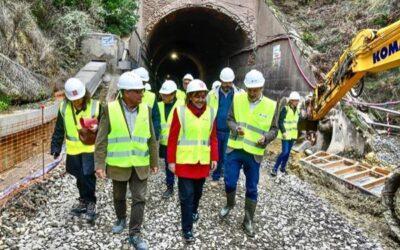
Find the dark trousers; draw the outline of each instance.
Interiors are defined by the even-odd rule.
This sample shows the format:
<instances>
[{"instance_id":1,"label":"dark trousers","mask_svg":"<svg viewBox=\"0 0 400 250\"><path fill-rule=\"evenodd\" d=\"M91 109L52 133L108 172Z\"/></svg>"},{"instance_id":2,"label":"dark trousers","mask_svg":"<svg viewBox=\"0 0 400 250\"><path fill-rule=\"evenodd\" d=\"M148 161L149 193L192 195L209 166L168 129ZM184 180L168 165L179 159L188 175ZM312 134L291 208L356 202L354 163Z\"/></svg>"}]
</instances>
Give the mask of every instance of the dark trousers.
<instances>
[{"instance_id":1,"label":"dark trousers","mask_svg":"<svg viewBox=\"0 0 400 250\"><path fill-rule=\"evenodd\" d=\"M286 171L286 167L290 154L291 149L295 141L296 140L282 140L282 151L280 155L278 157L274 166L274 171L276 172L279 168L280 166L281 171Z\"/></svg>"},{"instance_id":2,"label":"dark trousers","mask_svg":"<svg viewBox=\"0 0 400 250\"><path fill-rule=\"evenodd\" d=\"M141 180L139 179L135 170L133 170L129 181L119 181L113 180L113 196L115 212L118 219L126 219L126 212L127 208L126 203L126 197L127 187L128 183L132 195L131 208L130 220L129 225L129 234L134 235L140 233L141 227L143 223L144 212L145 204L146 200L145 199L147 191L147 180Z\"/></svg>"},{"instance_id":3,"label":"dark trousers","mask_svg":"<svg viewBox=\"0 0 400 250\"><path fill-rule=\"evenodd\" d=\"M227 162L224 174L225 188L226 193L230 193L236 191L238 179L239 179L240 171L242 168L246 178L246 197L254 201L257 201L258 193L258 185L259 179L260 163L257 162L252 154L248 153L243 150L235 149L227 155Z\"/></svg>"},{"instance_id":4,"label":"dark trousers","mask_svg":"<svg viewBox=\"0 0 400 250\"><path fill-rule=\"evenodd\" d=\"M165 180L167 187L169 187L173 188L174 186L175 178L174 173L169 170L168 165L167 159L167 155L166 153L164 158L165 168L165 173L166 175Z\"/></svg>"},{"instance_id":5,"label":"dark trousers","mask_svg":"<svg viewBox=\"0 0 400 250\"><path fill-rule=\"evenodd\" d=\"M196 179L178 178L178 182L179 196L181 208L181 223L183 232L187 232L192 230L193 224L193 214L198 212L199 202L202 195L204 183L205 183L205 178L200 179Z\"/></svg>"},{"instance_id":6,"label":"dark trousers","mask_svg":"<svg viewBox=\"0 0 400 250\"><path fill-rule=\"evenodd\" d=\"M229 132L227 132L217 131L218 145L218 149L219 159L216 170L214 171L212 175L212 179L215 181L219 180L222 175L223 175L224 167L226 160L226 153L227 145L229 137Z\"/></svg>"},{"instance_id":7,"label":"dark trousers","mask_svg":"<svg viewBox=\"0 0 400 250\"><path fill-rule=\"evenodd\" d=\"M92 175L82 175L76 178L77 182L77 186L79 191L80 198L86 202L88 203L91 202L96 202L95 190L96 184L96 177L93 173Z\"/></svg>"},{"instance_id":8,"label":"dark trousers","mask_svg":"<svg viewBox=\"0 0 400 250\"><path fill-rule=\"evenodd\" d=\"M76 155L67 155L66 162L66 168L67 172L74 176L76 179L76 183L79 193L79 197L87 203L92 202L96 202L95 190L96 188L96 177L94 173L94 160L93 153L83 153Z\"/></svg>"}]
</instances>

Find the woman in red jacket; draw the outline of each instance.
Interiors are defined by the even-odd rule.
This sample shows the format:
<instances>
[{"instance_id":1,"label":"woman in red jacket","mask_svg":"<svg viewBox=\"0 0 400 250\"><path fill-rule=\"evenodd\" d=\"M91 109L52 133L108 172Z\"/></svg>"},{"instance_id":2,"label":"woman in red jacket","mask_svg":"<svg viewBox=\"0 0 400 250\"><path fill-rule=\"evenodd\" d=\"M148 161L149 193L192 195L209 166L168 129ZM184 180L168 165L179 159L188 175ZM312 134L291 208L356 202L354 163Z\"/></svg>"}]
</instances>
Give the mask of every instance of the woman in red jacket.
<instances>
[{"instance_id":1,"label":"woman in red jacket","mask_svg":"<svg viewBox=\"0 0 400 250\"><path fill-rule=\"evenodd\" d=\"M206 177L216 168L218 159L218 145L215 119L216 111L206 105L206 98L208 90L204 82L200 80L196 79L189 83L187 90L186 105L177 107L174 111L169 135L167 148L168 160L168 167L178 178L178 185L181 210L181 222L183 234L186 242L190 243L195 241L192 231L193 223L199 219L198 207Z\"/></svg>"}]
</instances>

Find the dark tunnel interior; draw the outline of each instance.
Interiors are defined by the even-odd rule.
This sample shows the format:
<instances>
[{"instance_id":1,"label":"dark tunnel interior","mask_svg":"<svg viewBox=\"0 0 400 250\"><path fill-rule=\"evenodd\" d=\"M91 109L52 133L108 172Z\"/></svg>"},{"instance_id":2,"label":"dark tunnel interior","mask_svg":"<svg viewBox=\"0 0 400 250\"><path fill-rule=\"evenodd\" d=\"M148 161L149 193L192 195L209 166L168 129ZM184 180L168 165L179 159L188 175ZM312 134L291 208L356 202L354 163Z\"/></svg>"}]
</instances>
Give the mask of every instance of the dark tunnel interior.
<instances>
[{"instance_id":1,"label":"dark tunnel interior","mask_svg":"<svg viewBox=\"0 0 400 250\"><path fill-rule=\"evenodd\" d=\"M199 78L205 81L209 87L215 79L217 80L220 70L229 64L229 57L236 52L249 44L246 34L238 24L228 16L215 10L199 7L192 7L175 11L165 17L156 25L149 35L147 51L149 64L148 66L151 72L153 85L158 90L165 79L173 79L181 88L181 79L187 73L191 73L195 78Z\"/></svg>"}]
</instances>

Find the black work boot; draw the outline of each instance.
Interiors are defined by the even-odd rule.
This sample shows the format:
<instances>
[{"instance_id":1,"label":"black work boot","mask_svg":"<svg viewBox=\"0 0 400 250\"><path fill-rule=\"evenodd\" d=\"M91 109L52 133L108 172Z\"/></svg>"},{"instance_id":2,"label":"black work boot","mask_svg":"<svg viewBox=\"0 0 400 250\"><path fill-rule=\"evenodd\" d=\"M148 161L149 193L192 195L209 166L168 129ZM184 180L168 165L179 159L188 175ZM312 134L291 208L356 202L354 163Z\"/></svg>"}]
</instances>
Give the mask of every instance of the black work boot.
<instances>
[{"instance_id":1,"label":"black work boot","mask_svg":"<svg viewBox=\"0 0 400 250\"><path fill-rule=\"evenodd\" d=\"M70 211L71 214L75 216L79 216L84 213L86 213L87 209L87 204L83 199L79 198L78 200L78 204L75 204Z\"/></svg>"},{"instance_id":2,"label":"black work boot","mask_svg":"<svg viewBox=\"0 0 400 250\"><path fill-rule=\"evenodd\" d=\"M231 210L232 210L235 205L235 199L236 191L234 191L230 193L226 193L227 202L225 207L224 207L220 210L220 214L219 214L221 219L226 218Z\"/></svg>"},{"instance_id":3,"label":"black work boot","mask_svg":"<svg viewBox=\"0 0 400 250\"><path fill-rule=\"evenodd\" d=\"M246 198L245 203L245 213L244 220L242 225L243 229L247 236L252 237L256 236L255 235L253 219L254 219L254 215L257 203L257 202L250 199Z\"/></svg>"},{"instance_id":4,"label":"black work boot","mask_svg":"<svg viewBox=\"0 0 400 250\"><path fill-rule=\"evenodd\" d=\"M183 236L185 240L186 244L191 244L195 242L195 237L193 235L192 231L186 231L188 232L184 232L183 235Z\"/></svg>"},{"instance_id":5,"label":"black work boot","mask_svg":"<svg viewBox=\"0 0 400 250\"><path fill-rule=\"evenodd\" d=\"M96 203L92 202L89 202L87 205L86 218L87 222L92 223L95 221L96 215Z\"/></svg>"},{"instance_id":6,"label":"black work boot","mask_svg":"<svg viewBox=\"0 0 400 250\"><path fill-rule=\"evenodd\" d=\"M167 188L165 192L163 193L162 198L164 199L168 199L172 197L174 192L173 190L173 186L167 186Z\"/></svg>"}]
</instances>

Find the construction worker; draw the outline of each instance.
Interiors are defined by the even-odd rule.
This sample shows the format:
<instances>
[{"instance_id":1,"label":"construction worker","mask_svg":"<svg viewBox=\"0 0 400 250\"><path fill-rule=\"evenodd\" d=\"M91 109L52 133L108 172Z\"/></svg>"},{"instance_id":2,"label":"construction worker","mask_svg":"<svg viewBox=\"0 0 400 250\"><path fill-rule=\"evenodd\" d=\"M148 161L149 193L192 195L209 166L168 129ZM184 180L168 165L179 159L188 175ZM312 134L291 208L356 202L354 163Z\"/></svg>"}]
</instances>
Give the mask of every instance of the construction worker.
<instances>
[{"instance_id":1,"label":"construction worker","mask_svg":"<svg viewBox=\"0 0 400 250\"><path fill-rule=\"evenodd\" d=\"M100 106L98 101L91 99L90 94L85 88L85 86L78 78L69 78L65 84L65 94L66 98L60 105L57 119L51 143L51 153L56 159L60 155L65 135L66 139L66 171L75 177L78 190L79 190L79 202L71 208L71 213L78 216L84 214L88 222L94 222L96 215L96 198L95 194L96 180L94 164L94 145L87 145L82 142L79 134L82 130L81 119L100 119ZM90 129L94 132L98 129L96 125Z\"/></svg>"},{"instance_id":2,"label":"construction worker","mask_svg":"<svg viewBox=\"0 0 400 250\"><path fill-rule=\"evenodd\" d=\"M173 111L179 103L182 105L185 103L181 101L177 101L176 95L177 87L176 83L171 80L167 80L163 83L159 92L163 101L158 102L158 107L160 112L160 116L161 130L159 144L160 142L160 148L159 153L161 158L164 158L166 175L166 179L165 180L167 188L162 197L165 199L172 197L174 188L174 181L175 183L174 173L171 172L168 167L167 154L167 145L170 126L172 121Z\"/></svg>"},{"instance_id":3,"label":"construction worker","mask_svg":"<svg viewBox=\"0 0 400 250\"><path fill-rule=\"evenodd\" d=\"M181 100L185 100L186 99L186 95L185 92L189 83L194 79L192 75L191 74L187 74L183 77L182 82L183 91L178 89L177 92L177 99Z\"/></svg>"},{"instance_id":4,"label":"construction worker","mask_svg":"<svg viewBox=\"0 0 400 250\"><path fill-rule=\"evenodd\" d=\"M187 243L191 243L195 241L192 230L194 222L198 221L199 217L198 207L206 177L209 176L210 171L216 168L218 157L218 143L216 133L216 122L214 121L215 113L214 109L206 105L207 86L203 81L196 79L189 83L186 92L187 94L186 105L178 106L174 111L169 134L167 151L168 157L169 169L178 176L178 182L179 196L181 208L181 221L183 236Z\"/></svg>"},{"instance_id":5,"label":"construction worker","mask_svg":"<svg viewBox=\"0 0 400 250\"><path fill-rule=\"evenodd\" d=\"M289 96L287 105L281 109L278 124L279 128L278 137L282 142L282 151L278 157L274 166L271 172L271 176L276 176L279 168L283 174L287 174L286 170L286 166L289 158L291 149L293 145L296 141L298 136L298 124L300 113L298 106L300 100L300 96L298 92L292 91Z\"/></svg>"},{"instance_id":6,"label":"construction worker","mask_svg":"<svg viewBox=\"0 0 400 250\"><path fill-rule=\"evenodd\" d=\"M244 82L247 93L241 93L234 96L233 104L228 117L228 125L231 131L228 143L226 168L224 173L226 197L227 201L226 206L221 209L220 214L220 218L226 218L229 213L235 204L235 195L241 167L246 177L246 189L245 212L242 226L246 234L250 237L254 237L254 231L253 220L257 202L260 165L265 151L265 147L276 137L277 131L277 119L276 102L268 98L263 96L263 88L265 80L261 72L256 70L252 70L246 74Z\"/></svg>"},{"instance_id":7,"label":"construction worker","mask_svg":"<svg viewBox=\"0 0 400 250\"><path fill-rule=\"evenodd\" d=\"M220 73L221 86L217 87L215 90L211 90L208 95L207 100L208 105L212 107L217 111L217 115L216 119L217 123L217 131L219 158L217 169L213 172L211 186L217 186L223 172L226 156L226 150L229 137L229 129L227 123L228 114L233 100L234 95L240 92L233 83L235 75L232 69L226 66Z\"/></svg>"},{"instance_id":8,"label":"construction worker","mask_svg":"<svg viewBox=\"0 0 400 250\"><path fill-rule=\"evenodd\" d=\"M151 90L151 85L149 84L150 76L149 78L149 73L144 67L140 67L132 71L134 73L139 76L142 80L145 87L145 90L144 95L142 101L143 103L147 103L148 106L152 108L152 119L157 141L159 138L160 127L159 114L159 110L157 104L157 99L155 94Z\"/></svg>"},{"instance_id":9,"label":"construction worker","mask_svg":"<svg viewBox=\"0 0 400 250\"><path fill-rule=\"evenodd\" d=\"M108 177L112 179L114 207L117 219L111 231L116 234L121 233L126 226L126 193L128 183L132 195L131 212L129 226L129 242L137 249L148 249L147 243L143 240L140 234L144 216L145 199L147 190L147 182L150 170L155 174L158 170L158 159L157 144L151 120L151 110L146 104L142 102L144 89L145 88L140 77L130 72L126 72L121 75L118 81L118 88L120 92L119 98L115 101L109 102L104 111L104 116L100 123L98 136L96 140L95 163L97 176L101 178Z\"/></svg>"}]
</instances>

